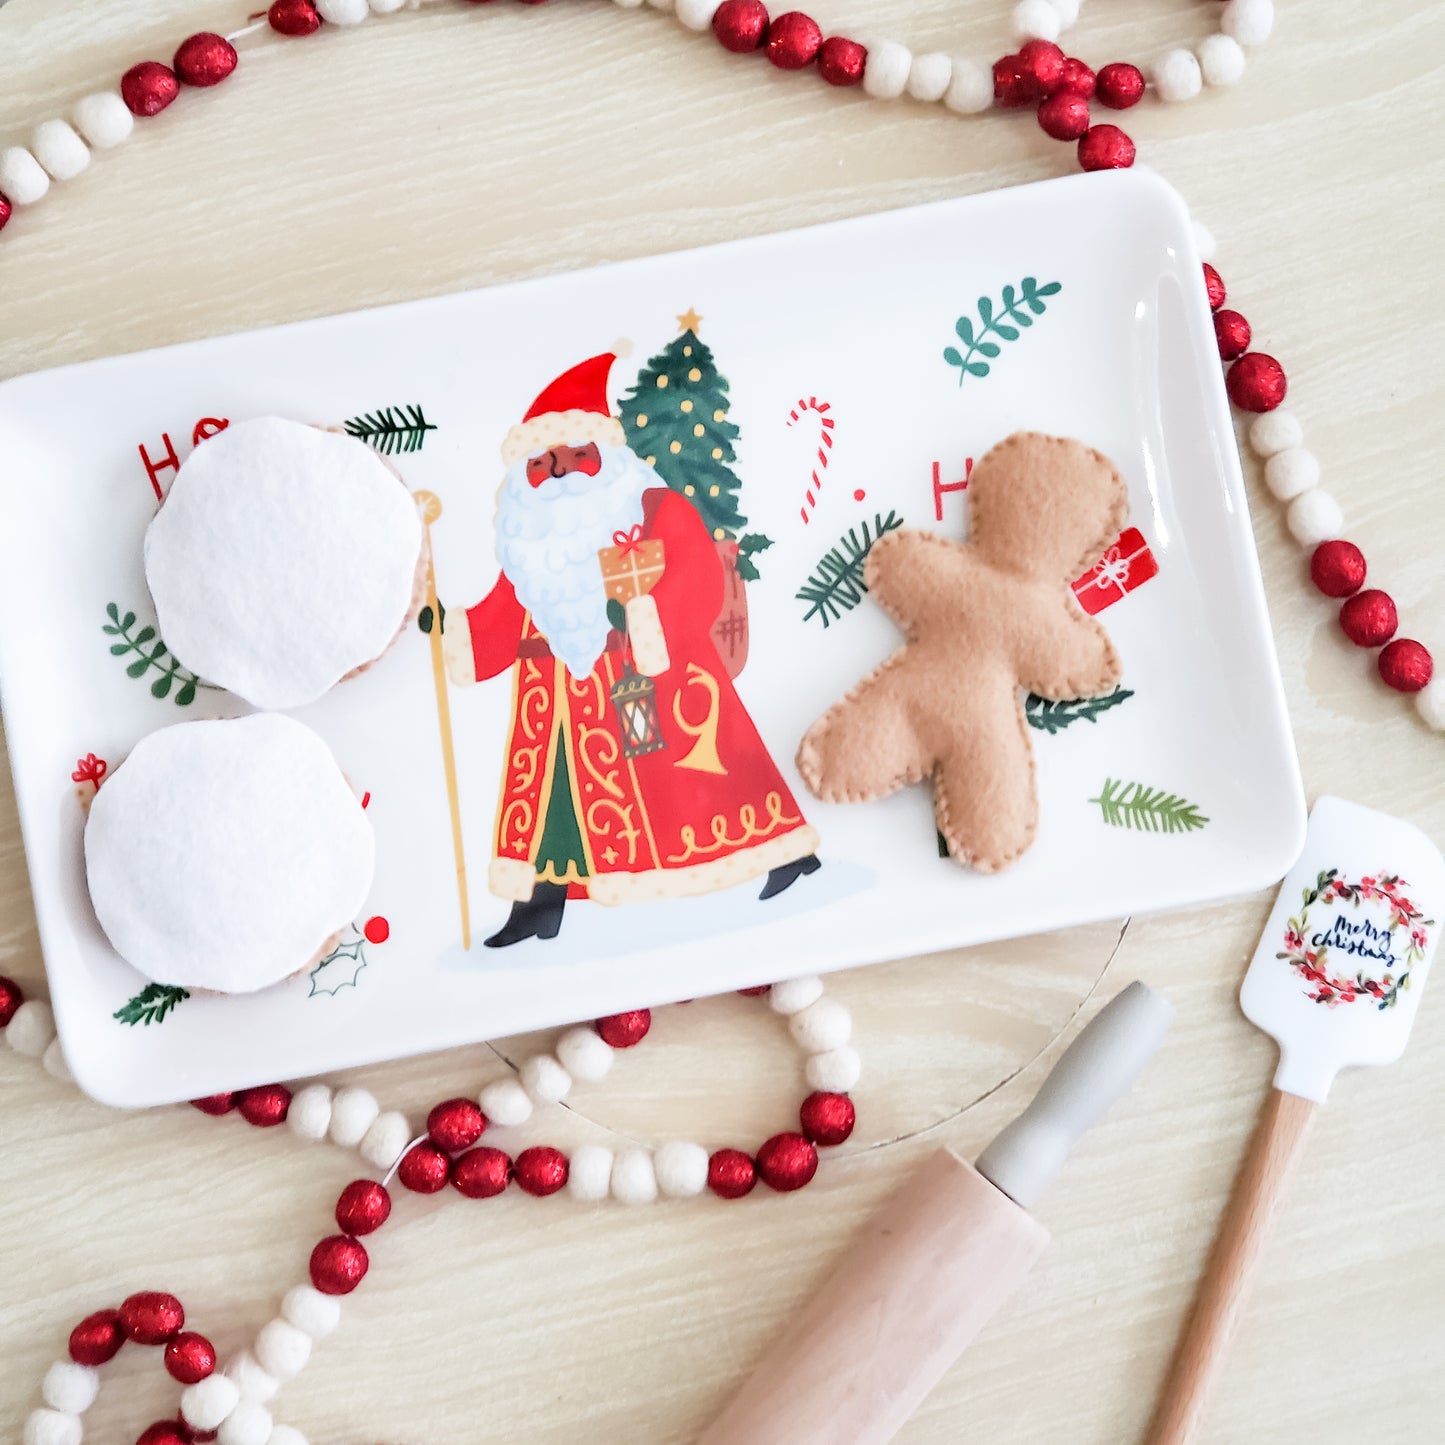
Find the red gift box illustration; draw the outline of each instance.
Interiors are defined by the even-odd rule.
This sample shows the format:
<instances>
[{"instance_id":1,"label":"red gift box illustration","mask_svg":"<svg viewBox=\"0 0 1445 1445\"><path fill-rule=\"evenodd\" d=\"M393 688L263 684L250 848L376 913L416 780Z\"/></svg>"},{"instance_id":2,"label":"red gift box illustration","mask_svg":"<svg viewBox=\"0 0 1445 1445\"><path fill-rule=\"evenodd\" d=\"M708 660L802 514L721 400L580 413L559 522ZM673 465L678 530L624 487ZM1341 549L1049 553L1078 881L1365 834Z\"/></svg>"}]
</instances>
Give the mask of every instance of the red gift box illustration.
<instances>
[{"instance_id":1,"label":"red gift box illustration","mask_svg":"<svg viewBox=\"0 0 1445 1445\"><path fill-rule=\"evenodd\" d=\"M1118 539L1093 566L1072 584L1073 591L1084 610L1094 616L1157 574L1159 569L1157 561L1150 551L1142 534L1137 528L1131 527L1123 532Z\"/></svg>"}]
</instances>

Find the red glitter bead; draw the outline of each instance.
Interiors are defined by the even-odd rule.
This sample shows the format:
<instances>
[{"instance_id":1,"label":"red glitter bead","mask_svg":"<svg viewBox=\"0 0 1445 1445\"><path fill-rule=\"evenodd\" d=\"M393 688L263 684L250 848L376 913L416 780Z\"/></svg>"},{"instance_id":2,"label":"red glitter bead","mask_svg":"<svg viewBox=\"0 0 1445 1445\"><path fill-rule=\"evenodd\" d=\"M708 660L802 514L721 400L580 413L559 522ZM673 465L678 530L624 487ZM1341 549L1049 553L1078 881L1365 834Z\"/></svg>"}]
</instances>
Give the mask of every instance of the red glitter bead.
<instances>
[{"instance_id":1,"label":"red glitter bead","mask_svg":"<svg viewBox=\"0 0 1445 1445\"><path fill-rule=\"evenodd\" d=\"M122 97L132 113L141 118L153 117L169 106L179 94L179 83L175 74L170 68L158 62L147 61L130 68L122 78L120 86Z\"/></svg>"},{"instance_id":2,"label":"red glitter bead","mask_svg":"<svg viewBox=\"0 0 1445 1445\"><path fill-rule=\"evenodd\" d=\"M801 1134L788 1132L776 1135L766 1141L757 1153L756 1162L758 1175L769 1187L779 1192L790 1192L803 1187L814 1177L818 1166L817 1150L813 1143Z\"/></svg>"},{"instance_id":3,"label":"red glitter bead","mask_svg":"<svg viewBox=\"0 0 1445 1445\"><path fill-rule=\"evenodd\" d=\"M738 1149L721 1149L709 1156L708 1187L721 1198L732 1199L743 1197L752 1191L757 1181L757 1171L753 1158Z\"/></svg>"},{"instance_id":4,"label":"red glitter bead","mask_svg":"<svg viewBox=\"0 0 1445 1445\"><path fill-rule=\"evenodd\" d=\"M996 107L1006 109L1021 108L1032 103L1036 97L1034 82L1026 72L1019 55L1007 55L995 61L992 69L994 86L994 102Z\"/></svg>"},{"instance_id":5,"label":"red glitter bead","mask_svg":"<svg viewBox=\"0 0 1445 1445\"><path fill-rule=\"evenodd\" d=\"M0 193L0 230L3 230L10 220L13 210L12 205L8 198L2 193Z\"/></svg>"},{"instance_id":6,"label":"red glitter bead","mask_svg":"<svg viewBox=\"0 0 1445 1445\"><path fill-rule=\"evenodd\" d=\"M320 1241L312 1251L309 1264L310 1277L315 1288L322 1293L330 1295L344 1295L353 1291L365 1276L369 1267L369 1258L365 1249L357 1240L343 1236L330 1236Z\"/></svg>"},{"instance_id":7,"label":"red glitter bead","mask_svg":"<svg viewBox=\"0 0 1445 1445\"><path fill-rule=\"evenodd\" d=\"M634 1046L646 1036L650 1028L651 1020L650 1010L644 1009L622 1013L599 1019L595 1023L596 1030L602 1039L612 1047L620 1049Z\"/></svg>"},{"instance_id":8,"label":"red glitter bead","mask_svg":"<svg viewBox=\"0 0 1445 1445\"><path fill-rule=\"evenodd\" d=\"M1059 46L1051 41L1036 38L1029 40L1021 46L1017 56L1020 70L1029 83L1036 98L1047 96L1059 87L1062 80L1066 59L1065 54Z\"/></svg>"},{"instance_id":9,"label":"red glitter bead","mask_svg":"<svg viewBox=\"0 0 1445 1445\"><path fill-rule=\"evenodd\" d=\"M800 1126L805 1137L815 1144L831 1147L846 1141L853 1131L856 1120L856 1109L851 1099L845 1094L818 1091L809 1095L800 1108Z\"/></svg>"},{"instance_id":10,"label":"red glitter bead","mask_svg":"<svg viewBox=\"0 0 1445 1445\"><path fill-rule=\"evenodd\" d=\"M335 1210L337 1224L344 1234L358 1236L370 1234L385 1224L391 1212L392 1203L389 1191L380 1183L373 1180L359 1179L345 1186L338 1199Z\"/></svg>"},{"instance_id":11,"label":"red glitter bead","mask_svg":"<svg viewBox=\"0 0 1445 1445\"><path fill-rule=\"evenodd\" d=\"M1106 123L1091 126L1078 141L1078 157L1081 167L1086 171L1127 168L1133 165L1136 153L1135 145L1127 134L1118 127Z\"/></svg>"},{"instance_id":12,"label":"red glitter bead","mask_svg":"<svg viewBox=\"0 0 1445 1445\"><path fill-rule=\"evenodd\" d=\"M241 1091L236 1097L236 1105L243 1118L250 1124L259 1128L275 1127L285 1122L291 1099L291 1091L283 1085L271 1084Z\"/></svg>"},{"instance_id":13,"label":"red glitter bead","mask_svg":"<svg viewBox=\"0 0 1445 1445\"><path fill-rule=\"evenodd\" d=\"M785 12L769 25L765 50L768 60L777 67L786 70L799 70L814 62L822 43L822 32L816 21L802 11Z\"/></svg>"},{"instance_id":14,"label":"red glitter bead","mask_svg":"<svg viewBox=\"0 0 1445 1445\"><path fill-rule=\"evenodd\" d=\"M192 1385L214 1373L216 1362L216 1352L210 1341L198 1333L185 1332L178 1335L167 1344L163 1357L166 1370L176 1380L184 1385Z\"/></svg>"},{"instance_id":15,"label":"red glitter bead","mask_svg":"<svg viewBox=\"0 0 1445 1445\"><path fill-rule=\"evenodd\" d=\"M1414 639L1398 638L1386 644L1379 656L1378 663L1380 675L1389 686L1401 692L1412 693L1422 690L1430 681L1433 674L1433 660L1427 648Z\"/></svg>"},{"instance_id":16,"label":"red glitter bead","mask_svg":"<svg viewBox=\"0 0 1445 1445\"><path fill-rule=\"evenodd\" d=\"M513 1170L512 1159L501 1150L489 1147L481 1147L462 1154L452 1161L451 1182L460 1193L469 1198L490 1198L503 1192L511 1181Z\"/></svg>"},{"instance_id":17,"label":"red glitter bead","mask_svg":"<svg viewBox=\"0 0 1445 1445\"><path fill-rule=\"evenodd\" d=\"M191 1105L202 1113L216 1117L224 1115L235 1109L238 1097L233 1093L224 1093L191 1100Z\"/></svg>"},{"instance_id":18,"label":"red glitter bead","mask_svg":"<svg viewBox=\"0 0 1445 1445\"><path fill-rule=\"evenodd\" d=\"M8 978L0 976L0 1028L7 1027L14 1015L24 1001L24 995L20 986Z\"/></svg>"},{"instance_id":19,"label":"red glitter bead","mask_svg":"<svg viewBox=\"0 0 1445 1445\"><path fill-rule=\"evenodd\" d=\"M1345 600L1340 611L1340 624L1349 639L1360 647L1380 647L1393 637L1398 625L1398 616L1395 604L1387 593L1378 588L1359 592Z\"/></svg>"},{"instance_id":20,"label":"red glitter bead","mask_svg":"<svg viewBox=\"0 0 1445 1445\"><path fill-rule=\"evenodd\" d=\"M137 1438L136 1445L193 1445L197 1437L183 1422L175 1420L157 1421L149 1427Z\"/></svg>"},{"instance_id":21,"label":"red glitter bead","mask_svg":"<svg viewBox=\"0 0 1445 1445\"><path fill-rule=\"evenodd\" d=\"M1038 120L1041 127L1052 138L1063 141L1075 140L1084 135L1089 128L1090 116L1088 101L1082 96L1064 89L1058 89L1042 102L1038 111Z\"/></svg>"},{"instance_id":22,"label":"red glitter bead","mask_svg":"<svg viewBox=\"0 0 1445 1445\"><path fill-rule=\"evenodd\" d=\"M1097 78L1094 71L1084 62L1074 57L1067 57L1064 62L1058 88L1075 92L1087 100L1094 97L1097 87Z\"/></svg>"},{"instance_id":23,"label":"red glitter bead","mask_svg":"<svg viewBox=\"0 0 1445 1445\"><path fill-rule=\"evenodd\" d=\"M1366 560L1361 550L1353 543L1339 539L1322 542L1311 556L1310 568L1311 580L1320 592L1332 598L1344 598L1358 591L1364 582L1367 570Z\"/></svg>"},{"instance_id":24,"label":"red glitter bead","mask_svg":"<svg viewBox=\"0 0 1445 1445\"><path fill-rule=\"evenodd\" d=\"M560 1150L547 1146L536 1146L522 1151L515 1160L514 1176L519 1187L528 1193L540 1197L551 1195L565 1186L569 1173L568 1159Z\"/></svg>"},{"instance_id":25,"label":"red glitter bead","mask_svg":"<svg viewBox=\"0 0 1445 1445\"><path fill-rule=\"evenodd\" d=\"M1096 77L1096 94L1100 103L1111 109L1121 110L1130 108L1142 99L1145 88L1145 79L1142 72L1137 66L1127 63L1111 63L1100 69Z\"/></svg>"},{"instance_id":26,"label":"red glitter bead","mask_svg":"<svg viewBox=\"0 0 1445 1445\"><path fill-rule=\"evenodd\" d=\"M108 1308L89 1315L74 1328L69 1337L69 1354L76 1363L91 1367L97 1367L106 1363L118 1353L126 1338L119 1312Z\"/></svg>"},{"instance_id":27,"label":"red glitter bead","mask_svg":"<svg viewBox=\"0 0 1445 1445\"><path fill-rule=\"evenodd\" d=\"M389 921L383 916L377 915L367 920L364 926L363 931L366 940L376 946L385 943L390 935Z\"/></svg>"},{"instance_id":28,"label":"red glitter bead","mask_svg":"<svg viewBox=\"0 0 1445 1445\"><path fill-rule=\"evenodd\" d=\"M1236 359L1248 349L1251 338L1251 328L1246 318L1239 312L1229 309L1221 309L1214 314L1214 327L1221 360L1228 361Z\"/></svg>"},{"instance_id":29,"label":"red glitter bead","mask_svg":"<svg viewBox=\"0 0 1445 1445\"><path fill-rule=\"evenodd\" d=\"M1219 273L1212 264L1205 262L1202 267L1208 301L1212 311L1218 311L1224 304L1227 294L1225 285Z\"/></svg>"},{"instance_id":30,"label":"red glitter bead","mask_svg":"<svg viewBox=\"0 0 1445 1445\"><path fill-rule=\"evenodd\" d=\"M310 0L275 0L268 10L268 19L271 27L279 33L289 36L303 36L313 34L322 25L322 18Z\"/></svg>"},{"instance_id":31,"label":"red glitter bead","mask_svg":"<svg viewBox=\"0 0 1445 1445\"><path fill-rule=\"evenodd\" d=\"M185 1313L180 1301L173 1295L162 1292L141 1292L127 1298L120 1307L119 1314L121 1326L127 1338L139 1344L152 1346L166 1343L178 1334L185 1324Z\"/></svg>"},{"instance_id":32,"label":"red glitter bead","mask_svg":"<svg viewBox=\"0 0 1445 1445\"><path fill-rule=\"evenodd\" d=\"M450 1169L450 1161L446 1153L427 1140L412 1147L403 1157L397 1171L397 1179L406 1189L422 1194L434 1194L446 1186Z\"/></svg>"},{"instance_id":33,"label":"red glitter bead","mask_svg":"<svg viewBox=\"0 0 1445 1445\"><path fill-rule=\"evenodd\" d=\"M831 36L823 41L818 53L817 61L820 75L829 84L842 87L855 85L863 80L868 52L864 45L841 36Z\"/></svg>"},{"instance_id":34,"label":"red glitter bead","mask_svg":"<svg viewBox=\"0 0 1445 1445\"><path fill-rule=\"evenodd\" d=\"M238 55L234 46L220 34L205 32L191 36L178 48L173 61L174 72L181 82L199 88L211 87L221 83L233 73L238 63Z\"/></svg>"},{"instance_id":35,"label":"red glitter bead","mask_svg":"<svg viewBox=\"0 0 1445 1445\"><path fill-rule=\"evenodd\" d=\"M487 1126L487 1119L478 1105L469 1099L459 1097L440 1103L432 1109L427 1118L427 1128L430 1139L436 1146L451 1153L456 1153L468 1148L479 1139Z\"/></svg>"},{"instance_id":36,"label":"red glitter bead","mask_svg":"<svg viewBox=\"0 0 1445 1445\"><path fill-rule=\"evenodd\" d=\"M724 48L735 53L746 53L760 48L766 42L769 26L768 10L761 0L724 0L713 16L712 27L715 35Z\"/></svg>"},{"instance_id":37,"label":"red glitter bead","mask_svg":"<svg viewBox=\"0 0 1445 1445\"><path fill-rule=\"evenodd\" d=\"M763 985L738 990L739 996L750 997L763 996L771 991L771 985Z\"/></svg>"},{"instance_id":38,"label":"red glitter bead","mask_svg":"<svg viewBox=\"0 0 1445 1445\"><path fill-rule=\"evenodd\" d=\"M1231 401L1242 410L1260 413L1271 411L1283 403L1287 390L1287 381L1283 369L1276 359L1264 353L1246 352L1235 361L1226 375L1226 386Z\"/></svg>"}]
</instances>

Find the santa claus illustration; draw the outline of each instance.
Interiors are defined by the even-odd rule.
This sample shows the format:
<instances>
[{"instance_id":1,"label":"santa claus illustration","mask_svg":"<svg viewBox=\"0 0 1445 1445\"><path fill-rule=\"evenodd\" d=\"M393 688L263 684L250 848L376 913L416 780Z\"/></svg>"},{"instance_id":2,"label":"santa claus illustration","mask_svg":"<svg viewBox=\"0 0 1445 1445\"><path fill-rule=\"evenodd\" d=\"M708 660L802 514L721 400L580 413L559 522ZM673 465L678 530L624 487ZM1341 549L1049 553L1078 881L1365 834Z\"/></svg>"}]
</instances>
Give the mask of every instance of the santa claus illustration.
<instances>
[{"instance_id":1,"label":"santa claus illustration","mask_svg":"<svg viewBox=\"0 0 1445 1445\"><path fill-rule=\"evenodd\" d=\"M446 610L443 643L452 682L465 686L513 671L511 716L489 877L490 891L512 903L510 918L486 943L490 948L557 935L569 897L609 905L699 895L767 876L759 897L773 897L818 868L817 838L738 696L710 635L724 599L724 562L698 511L625 444L622 423L608 410L607 389L614 352L579 363L548 386L505 439L496 517L497 582L482 602Z\"/></svg>"}]
</instances>

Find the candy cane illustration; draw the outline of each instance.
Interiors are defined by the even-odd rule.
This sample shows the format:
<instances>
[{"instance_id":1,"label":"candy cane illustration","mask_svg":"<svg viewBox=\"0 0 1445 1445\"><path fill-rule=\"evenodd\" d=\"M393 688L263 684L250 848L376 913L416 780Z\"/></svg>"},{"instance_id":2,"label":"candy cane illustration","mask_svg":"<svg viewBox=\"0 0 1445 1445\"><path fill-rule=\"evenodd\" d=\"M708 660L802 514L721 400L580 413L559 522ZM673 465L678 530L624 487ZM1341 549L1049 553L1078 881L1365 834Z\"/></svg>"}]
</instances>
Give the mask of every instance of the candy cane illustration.
<instances>
[{"instance_id":1,"label":"candy cane illustration","mask_svg":"<svg viewBox=\"0 0 1445 1445\"><path fill-rule=\"evenodd\" d=\"M827 413L831 410L830 403L818 401L816 397L801 398L790 413L789 427L795 425L803 414L812 411L820 417L820 442L811 476L811 485L806 494L806 503L799 511L805 525L809 522L811 510L815 507L834 442L833 433L835 422Z\"/></svg>"}]
</instances>

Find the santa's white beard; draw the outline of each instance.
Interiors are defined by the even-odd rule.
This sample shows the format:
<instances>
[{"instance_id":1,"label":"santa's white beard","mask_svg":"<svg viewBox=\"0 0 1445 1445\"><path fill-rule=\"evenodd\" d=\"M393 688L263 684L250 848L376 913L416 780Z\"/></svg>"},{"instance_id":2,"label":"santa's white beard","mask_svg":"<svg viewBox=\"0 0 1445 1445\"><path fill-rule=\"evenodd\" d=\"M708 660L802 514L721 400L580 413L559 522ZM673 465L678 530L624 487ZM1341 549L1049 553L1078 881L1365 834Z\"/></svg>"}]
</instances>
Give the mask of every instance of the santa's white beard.
<instances>
[{"instance_id":1,"label":"santa's white beard","mask_svg":"<svg viewBox=\"0 0 1445 1445\"><path fill-rule=\"evenodd\" d=\"M578 471L550 479L534 489L527 479L525 458L510 466L498 494L496 551L503 571L553 652L576 678L587 677L603 652L610 627L598 551L613 544L614 533L627 531L643 520L642 493L659 481L654 471L626 446L599 445L603 466L596 477Z\"/></svg>"}]
</instances>

